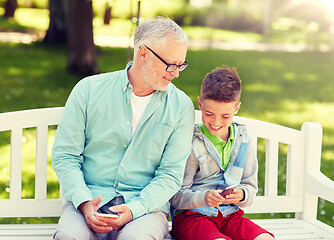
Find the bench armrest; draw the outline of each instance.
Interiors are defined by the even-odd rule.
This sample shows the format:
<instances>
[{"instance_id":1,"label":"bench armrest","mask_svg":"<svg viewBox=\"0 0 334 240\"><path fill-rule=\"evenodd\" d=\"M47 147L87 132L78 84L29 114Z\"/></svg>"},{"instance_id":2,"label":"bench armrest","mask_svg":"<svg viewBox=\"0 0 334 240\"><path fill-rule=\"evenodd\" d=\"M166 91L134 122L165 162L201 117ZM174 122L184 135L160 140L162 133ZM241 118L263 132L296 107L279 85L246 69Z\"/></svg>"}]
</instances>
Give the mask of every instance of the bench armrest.
<instances>
[{"instance_id":1,"label":"bench armrest","mask_svg":"<svg viewBox=\"0 0 334 240\"><path fill-rule=\"evenodd\" d=\"M334 203L334 181L330 179L322 173L317 171L311 171L313 172L308 172L305 181L305 187L306 191L311 193L324 199L333 203Z\"/></svg>"}]
</instances>

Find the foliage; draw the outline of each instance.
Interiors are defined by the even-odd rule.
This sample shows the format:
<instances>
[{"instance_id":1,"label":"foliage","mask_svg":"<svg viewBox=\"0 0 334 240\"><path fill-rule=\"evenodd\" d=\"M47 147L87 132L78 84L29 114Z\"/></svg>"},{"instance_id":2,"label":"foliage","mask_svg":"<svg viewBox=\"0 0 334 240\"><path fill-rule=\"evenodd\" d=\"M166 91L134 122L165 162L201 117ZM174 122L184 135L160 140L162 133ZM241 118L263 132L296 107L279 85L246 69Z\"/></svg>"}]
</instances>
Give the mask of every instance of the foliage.
<instances>
[{"instance_id":1,"label":"foliage","mask_svg":"<svg viewBox=\"0 0 334 240\"><path fill-rule=\"evenodd\" d=\"M239 6L230 6L226 4L218 3L213 3L210 7L202 8L196 8L189 6L178 9L175 11L170 13L169 16L173 18L177 22L181 25L204 26L220 29L223 29L237 31L251 32L262 33L262 18L258 8L254 8L254 5L248 4L243 5ZM160 15L166 11L162 9L155 14Z\"/></svg>"},{"instance_id":2,"label":"foliage","mask_svg":"<svg viewBox=\"0 0 334 240\"><path fill-rule=\"evenodd\" d=\"M48 7L48 0L17 0L20 7L36 8L47 9Z\"/></svg>"},{"instance_id":3,"label":"foliage","mask_svg":"<svg viewBox=\"0 0 334 240\"><path fill-rule=\"evenodd\" d=\"M18 24L16 20L12 18L8 19L2 16L0 16L0 23L1 31L7 31L9 32L13 31L20 32L25 32L27 31L27 27L21 26L23 25Z\"/></svg>"},{"instance_id":4,"label":"foliage","mask_svg":"<svg viewBox=\"0 0 334 240\"><path fill-rule=\"evenodd\" d=\"M329 31L332 26L333 26L334 22L334 18L333 13L329 7L324 4L324 1L313 1L309 0L303 1L286 1L286 3L279 2L276 9L273 8L274 15L272 20L275 20L280 17L284 17L291 18L304 22L306 24L315 23L318 27L320 32L325 31Z\"/></svg>"}]
</instances>

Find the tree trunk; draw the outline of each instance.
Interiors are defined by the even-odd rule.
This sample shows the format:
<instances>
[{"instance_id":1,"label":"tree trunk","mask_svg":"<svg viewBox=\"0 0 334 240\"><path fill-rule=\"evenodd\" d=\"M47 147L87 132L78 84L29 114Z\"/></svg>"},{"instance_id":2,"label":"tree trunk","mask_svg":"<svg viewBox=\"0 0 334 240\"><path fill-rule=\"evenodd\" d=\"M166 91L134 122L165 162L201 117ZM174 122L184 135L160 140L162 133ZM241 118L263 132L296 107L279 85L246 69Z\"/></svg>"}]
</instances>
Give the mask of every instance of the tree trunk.
<instances>
[{"instance_id":1,"label":"tree trunk","mask_svg":"<svg viewBox=\"0 0 334 240\"><path fill-rule=\"evenodd\" d=\"M49 27L47 31L46 35L43 41L44 43L65 45L67 42L67 23L66 18L67 20L65 5L65 1L67 0L49 0L49 6L50 18Z\"/></svg>"},{"instance_id":2,"label":"tree trunk","mask_svg":"<svg viewBox=\"0 0 334 240\"><path fill-rule=\"evenodd\" d=\"M271 17L272 11L271 13L272 5L272 0L266 0L265 2L264 13L263 30L263 34L262 34L264 39L267 40L268 40L271 27Z\"/></svg>"},{"instance_id":3,"label":"tree trunk","mask_svg":"<svg viewBox=\"0 0 334 240\"><path fill-rule=\"evenodd\" d=\"M112 20L111 9L112 9L110 3L109 5L107 2L106 7L104 15L104 23L105 25L109 25L110 23L111 18Z\"/></svg>"},{"instance_id":4,"label":"tree trunk","mask_svg":"<svg viewBox=\"0 0 334 240\"><path fill-rule=\"evenodd\" d=\"M86 76L98 73L99 71L97 65L97 56L93 38L93 28L92 23L93 15L92 2L87 0L72 0L66 1L67 5L68 13L68 61L67 67L70 72L76 74L83 76Z\"/></svg>"},{"instance_id":5,"label":"tree trunk","mask_svg":"<svg viewBox=\"0 0 334 240\"><path fill-rule=\"evenodd\" d=\"M5 11L4 16L7 18L14 17L15 12L17 7L18 7L17 0L7 0L5 4Z\"/></svg>"}]
</instances>

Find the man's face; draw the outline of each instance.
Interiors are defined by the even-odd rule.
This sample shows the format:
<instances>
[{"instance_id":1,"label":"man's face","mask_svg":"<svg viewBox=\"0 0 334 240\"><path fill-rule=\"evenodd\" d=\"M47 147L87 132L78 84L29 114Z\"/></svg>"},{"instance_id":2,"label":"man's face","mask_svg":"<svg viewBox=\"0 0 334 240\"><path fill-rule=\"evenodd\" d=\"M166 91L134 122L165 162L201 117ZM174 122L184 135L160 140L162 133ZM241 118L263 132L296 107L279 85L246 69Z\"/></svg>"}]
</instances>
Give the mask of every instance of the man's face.
<instances>
[{"instance_id":1,"label":"man's face","mask_svg":"<svg viewBox=\"0 0 334 240\"><path fill-rule=\"evenodd\" d=\"M173 79L179 77L179 68L177 68L172 72L167 72L166 69L167 65L164 63L157 57L148 49L146 47L146 51L148 59L145 65L145 71L144 80L148 88L155 90L165 91ZM150 46L146 45L163 59L163 60L169 64L175 64L179 65L185 62L187 48L186 44L167 39L161 43L155 43Z\"/></svg>"},{"instance_id":2,"label":"man's face","mask_svg":"<svg viewBox=\"0 0 334 240\"><path fill-rule=\"evenodd\" d=\"M202 112L202 122L208 129L212 135L217 136L226 141L228 137L229 133L228 129L231 124L233 117L239 109L241 104L239 101L235 101L226 103L213 100L209 99L205 99L202 103L199 97L198 99L199 107Z\"/></svg>"}]
</instances>

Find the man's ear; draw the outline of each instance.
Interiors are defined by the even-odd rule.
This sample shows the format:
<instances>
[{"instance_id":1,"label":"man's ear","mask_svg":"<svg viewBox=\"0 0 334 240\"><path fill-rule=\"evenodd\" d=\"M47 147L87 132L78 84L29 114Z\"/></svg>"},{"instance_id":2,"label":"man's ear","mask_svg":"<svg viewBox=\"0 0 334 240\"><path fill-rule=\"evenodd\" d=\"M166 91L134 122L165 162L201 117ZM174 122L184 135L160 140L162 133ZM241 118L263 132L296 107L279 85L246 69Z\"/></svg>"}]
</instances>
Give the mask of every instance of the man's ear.
<instances>
[{"instance_id":1,"label":"man's ear","mask_svg":"<svg viewBox=\"0 0 334 240\"><path fill-rule=\"evenodd\" d=\"M199 110L201 110L201 100L199 96L198 95L198 100Z\"/></svg>"},{"instance_id":2,"label":"man's ear","mask_svg":"<svg viewBox=\"0 0 334 240\"><path fill-rule=\"evenodd\" d=\"M144 60L147 54L147 48L143 45L142 47L141 45L138 51L138 55L141 59L144 58Z\"/></svg>"},{"instance_id":3,"label":"man's ear","mask_svg":"<svg viewBox=\"0 0 334 240\"><path fill-rule=\"evenodd\" d=\"M237 114L240 108L241 102L239 102L236 107L235 110L235 114Z\"/></svg>"}]
</instances>

